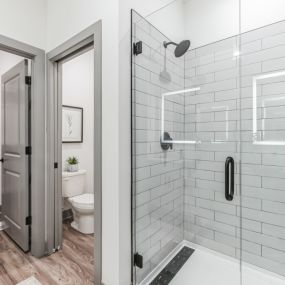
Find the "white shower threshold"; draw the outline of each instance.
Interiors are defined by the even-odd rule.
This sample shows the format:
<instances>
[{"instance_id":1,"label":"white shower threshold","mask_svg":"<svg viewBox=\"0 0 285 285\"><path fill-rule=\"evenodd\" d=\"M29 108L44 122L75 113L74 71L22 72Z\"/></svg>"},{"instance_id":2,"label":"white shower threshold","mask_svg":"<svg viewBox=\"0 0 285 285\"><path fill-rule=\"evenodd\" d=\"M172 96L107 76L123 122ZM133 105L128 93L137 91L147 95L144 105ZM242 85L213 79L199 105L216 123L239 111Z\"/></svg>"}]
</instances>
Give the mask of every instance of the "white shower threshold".
<instances>
[{"instance_id":1,"label":"white shower threshold","mask_svg":"<svg viewBox=\"0 0 285 285\"><path fill-rule=\"evenodd\" d=\"M181 249L182 247L187 246L196 250L194 252L176 275L169 285L228 285L285 285L285 277L276 274L250 264L242 262L242 273L240 270L240 263L238 260L206 248L187 241L183 241L139 284L141 285L145 285L149 284Z\"/></svg>"}]
</instances>

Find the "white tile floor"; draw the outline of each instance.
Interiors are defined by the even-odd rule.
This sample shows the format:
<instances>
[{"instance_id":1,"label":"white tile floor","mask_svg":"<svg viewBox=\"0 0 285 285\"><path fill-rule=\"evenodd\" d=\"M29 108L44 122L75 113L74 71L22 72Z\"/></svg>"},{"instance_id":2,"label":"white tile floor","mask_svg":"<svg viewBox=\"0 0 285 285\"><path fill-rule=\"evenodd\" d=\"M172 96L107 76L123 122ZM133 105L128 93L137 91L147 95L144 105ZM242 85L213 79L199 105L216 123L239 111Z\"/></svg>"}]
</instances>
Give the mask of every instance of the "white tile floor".
<instances>
[{"instance_id":1,"label":"white tile floor","mask_svg":"<svg viewBox=\"0 0 285 285\"><path fill-rule=\"evenodd\" d=\"M242 267L242 273L241 275L239 262L217 253L199 248L195 250L195 251L175 277L171 282L170 285L238 285L285 285L285 278L278 278L272 274L267 274L266 272L250 266L244 265ZM242 283L240 282L242 277Z\"/></svg>"}]
</instances>

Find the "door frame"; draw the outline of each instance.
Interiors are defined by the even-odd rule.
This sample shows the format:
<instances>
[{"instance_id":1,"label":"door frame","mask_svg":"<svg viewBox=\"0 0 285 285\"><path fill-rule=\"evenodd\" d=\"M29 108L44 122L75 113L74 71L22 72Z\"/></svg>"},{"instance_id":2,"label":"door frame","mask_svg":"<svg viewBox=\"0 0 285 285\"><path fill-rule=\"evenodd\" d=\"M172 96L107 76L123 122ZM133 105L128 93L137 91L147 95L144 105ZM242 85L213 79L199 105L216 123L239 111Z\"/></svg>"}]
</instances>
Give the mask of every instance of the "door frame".
<instances>
[{"instance_id":1,"label":"door frame","mask_svg":"<svg viewBox=\"0 0 285 285\"><path fill-rule=\"evenodd\" d=\"M31 94L31 146L32 150L31 161L31 213L32 218L31 233L31 253L36 257L41 257L46 254L45 222L45 194L45 141L45 136L46 132L45 127L45 51L35 47L10 38L2 35L0 35L0 50L4 51L30 59L32 62L31 75L32 79Z\"/></svg>"},{"instance_id":2,"label":"door frame","mask_svg":"<svg viewBox=\"0 0 285 285\"><path fill-rule=\"evenodd\" d=\"M61 77L61 64L58 62L78 53L89 46L94 46L94 150L94 205L95 209L94 214L94 233L95 237L94 246L94 264L95 268L94 275L94 285L101 285L102 265L102 22L100 20L74 36L47 54L47 130L48 134L47 149L47 222L47 249L49 254L60 248L62 243L62 178L62 165L61 150L62 146L61 135L61 131L62 101L60 89Z\"/></svg>"}]
</instances>

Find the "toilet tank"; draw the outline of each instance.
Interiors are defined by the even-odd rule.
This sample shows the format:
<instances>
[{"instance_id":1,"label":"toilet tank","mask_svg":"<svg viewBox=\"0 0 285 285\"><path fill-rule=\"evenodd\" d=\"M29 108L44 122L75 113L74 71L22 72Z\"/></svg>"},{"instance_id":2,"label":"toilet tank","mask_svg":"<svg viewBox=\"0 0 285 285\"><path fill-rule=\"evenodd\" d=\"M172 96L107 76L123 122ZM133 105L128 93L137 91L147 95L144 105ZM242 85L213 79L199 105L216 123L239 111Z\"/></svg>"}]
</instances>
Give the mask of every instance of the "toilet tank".
<instances>
[{"instance_id":1,"label":"toilet tank","mask_svg":"<svg viewBox=\"0 0 285 285\"><path fill-rule=\"evenodd\" d=\"M76 172L63 172L62 175L62 196L65 197L71 197L75 196L80 195L84 193L86 177L86 170L80 170Z\"/></svg>"}]
</instances>

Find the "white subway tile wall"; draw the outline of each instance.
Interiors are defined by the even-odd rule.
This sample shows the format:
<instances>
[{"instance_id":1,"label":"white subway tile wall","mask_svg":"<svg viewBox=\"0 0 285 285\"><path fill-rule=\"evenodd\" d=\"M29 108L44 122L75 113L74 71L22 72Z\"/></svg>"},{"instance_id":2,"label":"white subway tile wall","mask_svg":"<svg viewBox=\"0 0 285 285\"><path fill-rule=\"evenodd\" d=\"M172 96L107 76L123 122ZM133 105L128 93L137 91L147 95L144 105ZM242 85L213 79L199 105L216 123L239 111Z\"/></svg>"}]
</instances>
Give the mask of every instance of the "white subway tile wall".
<instances>
[{"instance_id":1,"label":"white subway tile wall","mask_svg":"<svg viewBox=\"0 0 285 285\"><path fill-rule=\"evenodd\" d=\"M285 239L284 231L285 227L285 162L284 158L285 146L285 126L284 122L285 112L285 23L284 21L241 35L241 42L241 86L241 99L244 103L241 108L241 150L242 154L241 179L246 175L259 182L255 185L242 185L242 199L241 217L261 225L256 229L242 228L242 260L251 263L278 274L285 275L284 249ZM244 247L244 242L252 242L261 249L257 253L251 252ZM257 202L255 209L252 205L245 204L244 199L252 198ZM256 47L248 51L249 46ZM255 65L250 75L249 70ZM245 155L250 159L243 159ZM254 87L256 83L256 91Z\"/></svg>"},{"instance_id":2,"label":"white subway tile wall","mask_svg":"<svg viewBox=\"0 0 285 285\"><path fill-rule=\"evenodd\" d=\"M240 193L235 193L234 199L230 202L225 199L225 187L224 183L225 161L229 155L235 159L235 192L239 187L238 163L240 159L239 144L240 139L239 124L240 117L239 108L240 89L239 84L240 67L238 54L238 38L234 37L189 51L185 58L185 88L200 87L200 90L185 98L185 139L198 141L195 145L185 145L185 164L184 177L185 181L184 218L184 239L236 258L240 257L240 210L241 198ZM247 240L244 248L253 254L261 253L261 247ZM248 199L242 199L242 202L251 208L261 207L259 201L252 197ZM249 230L261 229L261 225L246 219L243 226ZM252 181L250 176L247 180ZM254 45L249 48L254 49Z\"/></svg>"},{"instance_id":3,"label":"white subway tile wall","mask_svg":"<svg viewBox=\"0 0 285 285\"><path fill-rule=\"evenodd\" d=\"M165 50L162 43L168 39L140 16L133 12L133 42L143 41L143 53L133 57L133 90L132 94L133 118L133 168L134 232L135 250L144 256L144 269L136 269L136 282L138 283L152 271L171 250L184 239L217 251L285 276L285 22L281 22L187 52L186 56L175 59L172 46ZM160 145L162 105L162 95L167 92L177 91L200 86L199 91L173 95L165 97L164 116L165 130L176 140L195 141L195 144L174 144L173 150L163 151ZM235 195L233 201L226 201L224 193L225 159L231 155L235 160Z\"/></svg>"},{"instance_id":4,"label":"white subway tile wall","mask_svg":"<svg viewBox=\"0 0 285 285\"><path fill-rule=\"evenodd\" d=\"M215 43L187 52L185 64L185 76L186 88L200 86L201 90L185 99L185 138L200 140L199 144L186 146L185 153L184 237L193 242L237 258L285 276L285 155L285 41L285 21ZM224 164L227 156L233 156L236 162L235 196L233 202L226 201L224 195ZM241 182L241 194L239 185Z\"/></svg>"},{"instance_id":5,"label":"white subway tile wall","mask_svg":"<svg viewBox=\"0 0 285 285\"><path fill-rule=\"evenodd\" d=\"M162 94L184 89L184 59L175 59L173 47L169 46L166 51L162 43L169 40L135 12L133 18L133 42L143 41L143 53L133 57L133 93L132 97L133 107L133 180L135 225L134 230L135 250L143 256L144 262L143 269L137 269L136 282L140 282L171 252L183 239L184 173L184 145L174 145L173 150L163 151L160 145L161 130ZM184 95L165 95L164 117L165 129L174 140L182 140L184 136Z\"/></svg>"}]
</instances>

